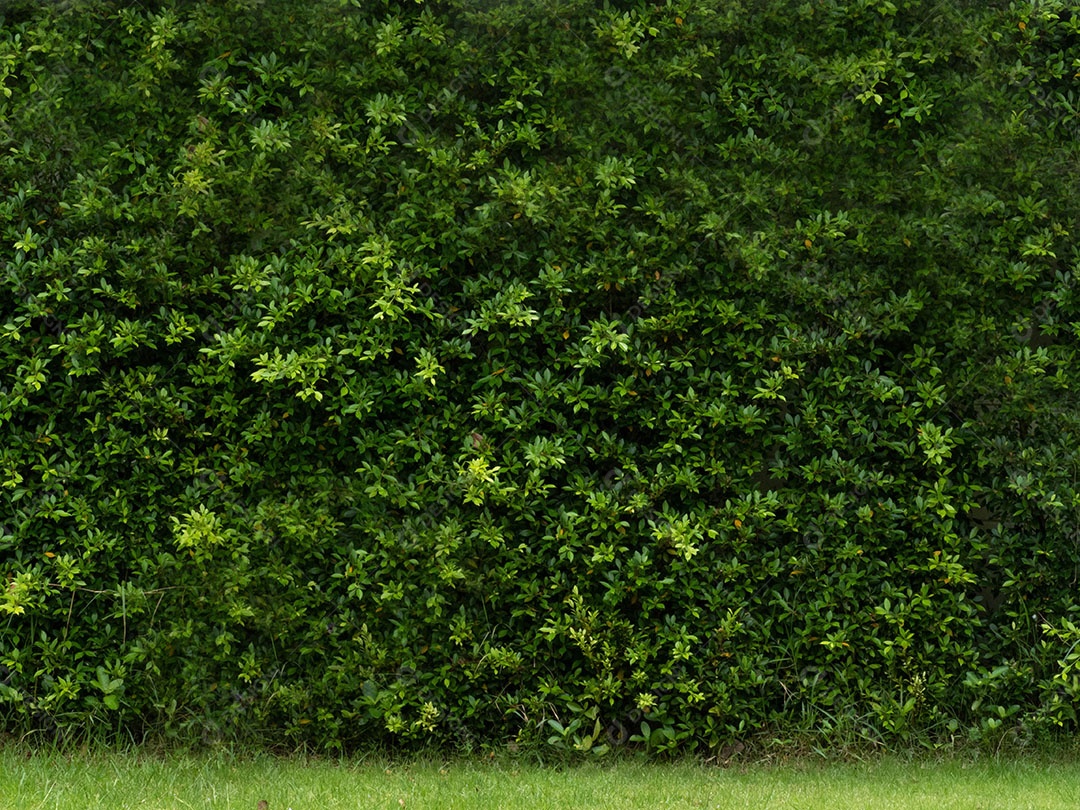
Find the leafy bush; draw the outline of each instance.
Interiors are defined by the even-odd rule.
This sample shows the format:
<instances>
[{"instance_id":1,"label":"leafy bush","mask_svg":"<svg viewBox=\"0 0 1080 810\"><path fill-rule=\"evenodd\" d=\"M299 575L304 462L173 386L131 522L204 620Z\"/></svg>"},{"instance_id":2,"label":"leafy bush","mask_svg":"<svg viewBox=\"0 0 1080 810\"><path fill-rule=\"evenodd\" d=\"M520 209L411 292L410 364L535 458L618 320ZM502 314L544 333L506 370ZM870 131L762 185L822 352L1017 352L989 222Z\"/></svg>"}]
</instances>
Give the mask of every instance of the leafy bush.
<instances>
[{"instance_id":1,"label":"leafy bush","mask_svg":"<svg viewBox=\"0 0 1080 810\"><path fill-rule=\"evenodd\" d=\"M0 704L7 729L65 734L85 730L346 749L390 742L474 746L508 740L594 750L629 744L659 752L717 746L763 730L900 738L1075 725L1078 540L1076 474L1077 190L1076 46L1079 20L1064 3L811 2L805 3L479 3L474 0L154 3L8 3L0 47L4 268L0 324L0 572Z\"/></svg>"}]
</instances>

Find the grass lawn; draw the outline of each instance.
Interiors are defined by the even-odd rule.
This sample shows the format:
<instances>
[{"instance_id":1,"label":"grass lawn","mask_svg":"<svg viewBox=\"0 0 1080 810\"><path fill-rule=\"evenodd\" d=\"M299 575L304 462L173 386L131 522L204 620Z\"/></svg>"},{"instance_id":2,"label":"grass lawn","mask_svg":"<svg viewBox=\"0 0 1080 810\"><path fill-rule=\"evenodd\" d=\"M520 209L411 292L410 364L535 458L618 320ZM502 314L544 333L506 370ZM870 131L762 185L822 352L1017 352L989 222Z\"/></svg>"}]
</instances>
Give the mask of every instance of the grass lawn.
<instances>
[{"instance_id":1,"label":"grass lawn","mask_svg":"<svg viewBox=\"0 0 1080 810\"><path fill-rule=\"evenodd\" d=\"M915 761L885 758L863 763L829 763L807 760L781 765L735 765L725 768L689 763L661 765L628 759L566 767L542 767L522 761L379 761L345 762L263 758L189 757L156 758L137 754L32 754L18 747L0 748L0 807L24 810L120 810L124 808L200 808L257 810L262 799L270 810L331 810L336 808L531 809L558 808L820 808L827 810L886 808L1049 810L1080 807L1080 762L1029 758L949 758Z\"/></svg>"}]
</instances>

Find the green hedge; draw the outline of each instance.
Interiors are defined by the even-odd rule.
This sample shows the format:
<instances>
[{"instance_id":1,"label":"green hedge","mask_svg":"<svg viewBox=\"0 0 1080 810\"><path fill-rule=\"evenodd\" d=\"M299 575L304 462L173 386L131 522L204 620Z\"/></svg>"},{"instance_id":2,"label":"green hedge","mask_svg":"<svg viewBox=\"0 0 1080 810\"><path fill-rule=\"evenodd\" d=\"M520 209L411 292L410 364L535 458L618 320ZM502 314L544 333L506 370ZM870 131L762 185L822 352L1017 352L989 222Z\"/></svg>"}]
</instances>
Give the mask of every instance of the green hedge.
<instances>
[{"instance_id":1,"label":"green hedge","mask_svg":"<svg viewBox=\"0 0 1080 810\"><path fill-rule=\"evenodd\" d=\"M705 750L761 732L823 734L827 739L989 736L1077 726L1078 670L1077 314L1080 19L1063 0L1024 3L893 0L582 2L208 0L203 2L6 2L0 36L0 505L0 716L9 732L65 736L93 732L352 749L387 743Z\"/></svg>"}]
</instances>

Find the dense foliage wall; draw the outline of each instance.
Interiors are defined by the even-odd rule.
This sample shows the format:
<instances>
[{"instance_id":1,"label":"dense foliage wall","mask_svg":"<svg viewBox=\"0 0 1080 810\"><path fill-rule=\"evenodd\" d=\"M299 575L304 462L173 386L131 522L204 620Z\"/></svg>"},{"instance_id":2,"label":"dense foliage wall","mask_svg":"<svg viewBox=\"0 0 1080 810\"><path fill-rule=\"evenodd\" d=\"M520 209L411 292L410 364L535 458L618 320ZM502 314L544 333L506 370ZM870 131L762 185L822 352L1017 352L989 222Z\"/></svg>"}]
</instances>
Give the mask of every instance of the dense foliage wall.
<instances>
[{"instance_id":1,"label":"dense foliage wall","mask_svg":"<svg viewBox=\"0 0 1080 810\"><path fill-rule=\"evenodd\" d=\"M1066 2L864 0L636 2L433 0L272 0L8 2L0 14L0 717L10 733L102 730L338 748L393 741L478 745L513 740L569 746L716 747L763 730L886 738L1076 727L1079 557L1077 411L1080 18Z\"/></svg>"}]
</instances>

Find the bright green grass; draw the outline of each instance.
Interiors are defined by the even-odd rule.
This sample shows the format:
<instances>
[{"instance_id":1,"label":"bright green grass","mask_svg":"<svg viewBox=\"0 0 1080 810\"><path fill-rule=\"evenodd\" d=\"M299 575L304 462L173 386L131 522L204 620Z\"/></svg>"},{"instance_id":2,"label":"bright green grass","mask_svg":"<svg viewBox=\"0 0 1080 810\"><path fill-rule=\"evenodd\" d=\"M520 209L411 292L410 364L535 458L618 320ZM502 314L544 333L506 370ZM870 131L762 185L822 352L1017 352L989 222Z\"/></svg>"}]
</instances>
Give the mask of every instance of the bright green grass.
<instances>
[{"instance_id":1,"label":"bright green grass","mask_svg":"<svg viewBox=\"0 0 1080 810\"><path fill-rule=\"evenodd\" d=\"M831 810L885 808L1049 810L1080 807L1080 761L1051 762L1029 758L908 762L892 759L846 765L800 761L793 764L718 768L689 763L658 765L626 760L561 768L544 768L520 762L457 761L447 764L418 761L396 764L261 759L234 761L222 758L155 757L114 754L82 755L32 754L16 748L0 749L0 808L24 810L121 810L125 808L235 808L255 810L260 799L266 799L270 810L323 810L367 808L500 809L615 808L619 810L671 808L797 808Z\"/></svg>"}]
</instances>

